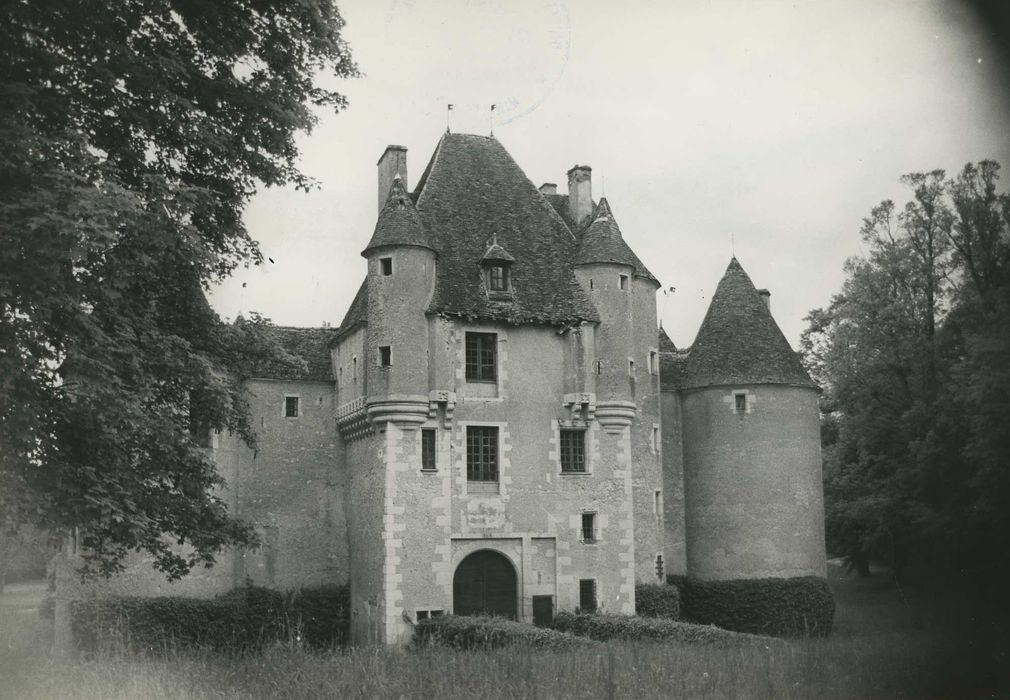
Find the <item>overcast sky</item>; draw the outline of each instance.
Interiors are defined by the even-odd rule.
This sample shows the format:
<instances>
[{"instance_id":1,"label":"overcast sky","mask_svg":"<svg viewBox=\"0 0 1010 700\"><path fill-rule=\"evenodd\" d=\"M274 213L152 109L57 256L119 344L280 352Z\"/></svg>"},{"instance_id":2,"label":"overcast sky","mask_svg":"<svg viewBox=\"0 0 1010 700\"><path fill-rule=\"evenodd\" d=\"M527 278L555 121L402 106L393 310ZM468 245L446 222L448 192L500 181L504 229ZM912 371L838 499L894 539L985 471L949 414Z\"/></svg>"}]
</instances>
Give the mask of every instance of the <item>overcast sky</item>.
<instances>
[{"instance_id":1,"label":"overcast sky","mask_svg":"<svg viewBox=\"0 0 1010 700\"><path fill-rule=\"evenodd\" d=\"M566 192L566 171L576 163L592 166L595 199L605 192L627 242L673 294L657 296L662 323L678 346L690 345L733 250L757 286L771 289L773 314L795 348L808 310L825 305L841 286L843 260L860 252L859 222L880 199L907 197L897 180L905 172L943 168L952 174L966 162L995 157L1005 166L1003 188L1010 188L1010 98L1001 81L998 47L966 7L948 2L853 1L829 2L526 0L343 0L344 32L364 76L353 81L327 81L349 96L350 108L337 115L323 115L315 132L301 139L303 171L321 183L311 194L273 188L256 196L245 220L270 263L237 274L211 295L214 305L225 318L256 310L281 325L338 325L366 271L361 252L373 231L376 215L376 160L390 142L408 147L408 185L412 189L446 126L446 103L453 103L452 131L487 134L490 104L496 103L494 133L536 185L549 180Z\"/></svg>"}]
</instances>

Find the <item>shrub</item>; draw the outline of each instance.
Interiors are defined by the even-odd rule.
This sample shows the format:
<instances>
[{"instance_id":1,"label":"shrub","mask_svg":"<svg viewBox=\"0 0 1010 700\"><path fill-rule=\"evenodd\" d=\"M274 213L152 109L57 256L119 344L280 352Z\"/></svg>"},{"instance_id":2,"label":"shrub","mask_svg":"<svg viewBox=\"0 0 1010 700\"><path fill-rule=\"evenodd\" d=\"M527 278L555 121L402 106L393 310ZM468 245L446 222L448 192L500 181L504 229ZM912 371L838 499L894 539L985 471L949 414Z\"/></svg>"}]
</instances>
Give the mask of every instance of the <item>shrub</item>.
<instances>
[{"instance_id":1,"label":"shrub","mask_svg":"<svg viewBox=\"0 0 1010 700\"><path fill-rule=\"evenodd\" d=\"M71 626L75 641L80 649L91 651L108 644L123 645L134 651L163 651L167 649L211 649L224 652L242 652L259 649L271 643L293 639L300 632L305 644L324 649L347 639L347 587L328 586L303 590L287 596L266 588L248 586L230 591L214 599L118 597L77 601L72 605Z\"/></svg>"},{"instance_id":2,"label":"shrub","mask_svg":"<svg viewBox=\"0 0 1010 700\"><path fill-rule=\"evenodd\" d=\"M774 578L715 581L705 581L679 576L669 576L668 581L680 589L682 619L699 624L713 624L728 630L774 636L827 636L831 631L834 615L834 600L826 580L818 577Z\"/></svg>"},{"instance_id":3,"label":"shrub","mask_svg":"<svg viewBox=\"0 0 1010 700\"><path fill-rule=\"evenodd\" d=\"M450 615L418 621L414 629L413 642L415 647L434 644L460 650L487 650L515 646L540 649L567 649L587 645L587 640L549 628L543 628L502 618L454 616Z\"/></svg>"},{"instance_id":4,"label":"shrub","mask_svg":"<svg viewBox=\"0 0 1010 700\"><path fill-rule=\"evenodd\" d=\"M728 647L756 644L766 644L771 640L759 636L728 631L717 627L693 624L660 618L651 618L613 614L576 614L568 612L557 613L554 623L555 629L599 641L619 640L634 641L644 641L648 640Z\"/></svg>"},{"instance_id":5,"label":"shrub","mask_svg":"<svg viewBox=\"0 0 1010 700\"><path fill-rule=\"evenodd\" d=\"M675 620L680 619L680 596L678 588L673 585L651 584L639 584L635 586L636 604L636 616L662 618Z\"/></svg>"}]
</instances>

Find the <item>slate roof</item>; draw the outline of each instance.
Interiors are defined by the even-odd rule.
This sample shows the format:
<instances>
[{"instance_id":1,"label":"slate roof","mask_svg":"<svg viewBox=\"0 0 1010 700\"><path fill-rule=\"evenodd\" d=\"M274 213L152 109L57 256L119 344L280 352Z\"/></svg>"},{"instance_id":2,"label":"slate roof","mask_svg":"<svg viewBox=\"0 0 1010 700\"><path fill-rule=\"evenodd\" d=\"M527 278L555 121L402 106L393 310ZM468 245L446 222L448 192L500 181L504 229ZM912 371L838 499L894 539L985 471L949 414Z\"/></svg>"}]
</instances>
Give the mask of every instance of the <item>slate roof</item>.
<instances>
[{"instance_id":1,"label":"slate roof","mask_svg":"<svg viewBox=\"0 0 1010 700\"><path fill-rule=\"evenodd\" d=\"M361 284L341 322L339 328L333 338L334 341L345 335L358 326L367 322L367 307L368 303L367 282L367 277Z\"/></svg>"},{"instance_id":2,"label":"slate roof","mask_svg":"<svg viewBox=\"0 0 1010 700\"><path fill-rule=\"evenodd\" d=\"M482 261L497 262L514 262L515 258L510 254L495 240L487 249L481 259Z\"/></svg>"},{"instance_id":3,"label":"slate roof","mask_svg":"<svg viewBox=\"0 0 1010 700\"><path fill-rule=\"evenodd\" d=\"M393 180L385 203L379 214L372 237L362 254L381 246L403 245L433 248L413 202L406 190L398 174Z\"/></svg>"},{"instance_id":4,"label":"slate roof","mask_svg":"<svg viewBox=\"0 0 1010 700\"><path fill-rule=\"evenodd\" d=\"M570 228L494 137L444 133L416 189L417 210L439 257L435 291L427 312L511 323L527 322L554 324L599 320L596 309L577 281L567 261L572 260L578 247ZM512 297L507 300L490 299L484 287L479 263L492 236L516 259L511 271Z\"/></svg>"},{"instance_id":5,"label":"slate roof","mask_svg":"<svg viewBox=\"0 0 1010 700\"><path fill-rule=\"evenodd\" d=\"M329 347L336 332L334 328L311 328L280 326L265 326L265 332L290 354L305 360L305 367L301 368L275 363L267 367L258 368L252 372L252 376L275 379L318 381L333 381Z\"/></svg>"},{"instance_id":6,"label":"slate roof","mask_svg":"<svg viewBox=\"0 0 1010 700\"><path fill-rule=\"evenodd\" d=\"M566 194L550 194L544 195L547 200L573 233L578 237L579 232L576 224L571 217L569 205L569 196Z\"/></svg>"},{"instance_id":7,"label":"slate roof","mask_svg":"<svg viewBox=\"0 0 1010 700\"><path fill-rule=\"evenodd\" d=\"M614 263L632 266L636 275L655 281L657 280L625 242L607 199L602 197L591 218L591 222L581 237L574 264L603 263Z\"/></svg>"},{"instance_id":8,"label":"slate roof","mask_svg":"<svg viewBox=\"0 0 1010 700\"><path fill-rule=\"evenodd\" d=\"M749 277L734 256L720 281L687 359L683 388L695 388L713 385L742 384L785 384L816 387L775 322Z\"/></svg>"}]
</instances>

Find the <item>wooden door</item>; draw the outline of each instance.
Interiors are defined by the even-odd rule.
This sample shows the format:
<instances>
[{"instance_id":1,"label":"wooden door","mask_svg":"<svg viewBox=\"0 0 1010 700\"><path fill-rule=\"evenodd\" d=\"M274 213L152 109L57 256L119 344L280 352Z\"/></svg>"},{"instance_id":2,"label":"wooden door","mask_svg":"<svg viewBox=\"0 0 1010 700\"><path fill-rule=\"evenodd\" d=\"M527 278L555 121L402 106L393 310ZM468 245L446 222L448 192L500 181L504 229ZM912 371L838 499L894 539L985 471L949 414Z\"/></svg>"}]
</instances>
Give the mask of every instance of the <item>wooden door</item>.
<instances>
[{"instance_id":1,"label":"wooden door","mask_svg":"<svg viewBox=\"0 0 1010 700\"><path fill-rule=\"evenodd\" d=\"M486 550L481 550L470 555L463 560L456 569L453 584L453 612L457 615L487 615L505 617L513 620L517 618L517 579L515 570L508 558L497 552Z\"/></svg>"}]
</instances>

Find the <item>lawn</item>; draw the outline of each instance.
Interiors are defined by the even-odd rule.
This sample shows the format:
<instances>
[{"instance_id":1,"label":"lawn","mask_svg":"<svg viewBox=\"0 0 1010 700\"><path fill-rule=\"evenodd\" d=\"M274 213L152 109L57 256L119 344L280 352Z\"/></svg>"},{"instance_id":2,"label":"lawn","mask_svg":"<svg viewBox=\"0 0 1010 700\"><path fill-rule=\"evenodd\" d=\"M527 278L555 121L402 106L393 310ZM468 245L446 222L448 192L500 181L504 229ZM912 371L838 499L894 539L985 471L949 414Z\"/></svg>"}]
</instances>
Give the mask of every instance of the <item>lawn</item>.
<instances>
[{"instance_id":1,"label":"lawn","mask_svg":"<svg viewBox=\"0 0 1010 700\"><path fill-rule=\"evenodd\" d=\"M927 601L919 591L898 589L882 571L865 581L848 576L833 566L830 579L838 604L835 633L829 639L805 639L751 648L725 650L642 643L610 643L587 651L466 653L432 649L420 653L372 648L318 655L279 645L258 656L238 658L179 653L156 659L113 654L91 659L58 660L47 657L50 631L36 613L44 589L38 585L11 586L0 599L0 698L134 699L163 698L590 698L942 698L987 697L986 659L965 625L950 608Z\"/></svg>"}]
</instances>

